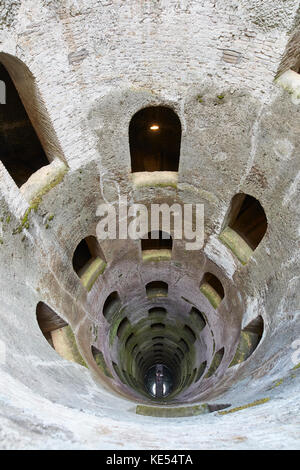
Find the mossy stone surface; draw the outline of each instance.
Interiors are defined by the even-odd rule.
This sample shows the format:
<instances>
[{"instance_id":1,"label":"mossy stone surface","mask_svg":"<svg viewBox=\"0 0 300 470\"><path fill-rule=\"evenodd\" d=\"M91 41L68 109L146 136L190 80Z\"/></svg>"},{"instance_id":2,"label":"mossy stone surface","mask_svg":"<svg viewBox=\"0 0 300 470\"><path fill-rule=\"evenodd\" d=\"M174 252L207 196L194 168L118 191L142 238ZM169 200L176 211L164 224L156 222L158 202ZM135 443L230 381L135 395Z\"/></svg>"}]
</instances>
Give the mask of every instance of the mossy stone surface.
<instances>
[{"instance_id":1,"label":"mossy stone surface","mask_svg":"<svg viewBox=\"0 0 300 470\"><path fill-rule=\"evenodd\" d=\"M95 259L90 263L89 263L86 269L80 278L83 285L88 291L90 291L93 285L99 276L99 275L103 274L104 271L106 267L106 263L99 257Z\"/></svg>"},{"instance_id":2,"label":"mossy stone surface","mask_svg":"<svg viewBox=\"0 0 300 470\"><path fill-rule=\"evenodd\" d=\"M168 418L187 417L200 415L202 414L206 414L210 412L209 405L205 403L200 405L181 407L156 407L144 405L137 405L136 410L136 414L139 414L145 416Z\"/></svg>"},{"instance_id":3,"label":"mossy stone surface","mask_svg":"<svg viewBox=\"0 0 300 470\"><path fill-rule=\"evenodd\" d=\"M171 261L172 251L167 249L160 249L158 250L146 250L142 252L142 258L143 262L152 262L167 261Z\"/></svg>"},{"instance_id":4,"label":"mossy stone surface","mask_svg":"<svg viewBox=\"0 0 300 470\"><path fill-rule=\"evenodd\" d=\"M229 227L226 227L219 236L219 238L236 256L243 265L247 264L253 254L253 250L251 248L239 234Z\"/></svg>"},{"instance_id":5,"label":"mossy stone surface","mask_svg":"<svg viewBox=\"0 0 300 470\"><path fill-rule=\"evenodd\" d=\"M220 304L222 300L222 299L215 289L209 284L207 283L203 283L200 288L200 290L207 298L210 302L212 306L216 309Z\"/></svg>"}]
</instances>

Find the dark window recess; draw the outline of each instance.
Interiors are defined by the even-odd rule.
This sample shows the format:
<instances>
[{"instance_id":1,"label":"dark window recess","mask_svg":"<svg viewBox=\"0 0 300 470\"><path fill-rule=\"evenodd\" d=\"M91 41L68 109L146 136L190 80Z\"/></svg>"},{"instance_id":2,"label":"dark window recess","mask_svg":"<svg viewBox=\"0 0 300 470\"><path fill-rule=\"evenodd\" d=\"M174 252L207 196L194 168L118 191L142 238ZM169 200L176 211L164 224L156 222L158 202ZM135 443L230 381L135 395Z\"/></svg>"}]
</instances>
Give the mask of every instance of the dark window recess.
<instances>
[{"instance_id":1,"label":"dark window recess","mask_svg":"<svg viewBox=\"0 0 300 470\"><path fill-rule=\"evenodd\" d=\"M220 365L222 361L224 354L224 348L222 348L216 352L213 358L212 362L206 375L205 378L209 378L210 377L216 372Z\"/></svg>"},{"instance_id":2,"label":"dark window recess","mask_svg":"<svg viewBox=\"0 0 300 470\"><path fill-rule=\"evenodd\" d=\"M161 316L165 316L167 313L166 309L162 307L154 307L150 309L149 310L149 316L152 317Z\"/></svg>"},{"instance_id":3,"label":"dark window recess","mask_svg":"<svg viewBox=\"0 0 300 470\"><path fill-rule=\"evenodd\" d=\"M146 286L146 292L149 297L156 296L167 296L168 294L168 284L162 281L155 281L148 283Z\"/></svg>"},{"instance_id":4,"label":"dark window recess","mask_svg":"<svg viewBox=\"0 0 300 470\"><path fill-rule=\"evenodd\" d=\"M51 332L55 330L63 327L68 325L68 323L56 314L49 306L42 302L38 302L36 310L37 321L40 328L47 340Z\"/></svg>"},{"instance_id":5,"label":"dark window recess","mask_svg":"<svg viewBox=\"0 0 300 470\"><path fill-rule=\"evenodd\" d=\"M203 314L197 309L194 306L191 310L190 314L192 319L197 327L197 331L200 332L204 329L206 325L206 321Z\"/></svg>"},{"instance_id":6,"label":"dark window recess","mask_svg":"<svg viewBox=\"0 0 300 470\"><path fill-rule=\"evenodd\" d=\"M153 231L148 233L147 238L141 240L141 247L143 251L146 250L150 250L167 249L171 250L172 248L172 237L167 232L159 231Z\"/></svg>"},{"instance_id":7,"label":"dark window recess","mask_svg":"<svg viewBox=\"0 0 300 470\"><path fill-rule=\"evenodd\" d=\"M115 371L115 372L121 381L124 383L123 380L122 375L118 366L116 363L112 362L113 367Z\"/></svg>"},{"instance_id":8,"label":"dark window recess","mask_svg":"<svg viewBox=\"0 0 300 470\"><path fill-rule=\"evenodd\" d=\"M183 330L185 334L188 339L189 342L193 344L196 340L196 336L193 330L187 325L185 325Z\"/></svg>"},{"instance_id":9,"label":"dark window recess","mask_svg":"<svg viewBox=\"0 0 300 470\"><path fill-rule=\"evenodd\" d=\"M156 336L152 338L152 341L160 340L164 340L165 338L162 336Z\"/></svg>"},{"instance_id":10,"label":"dark window recess","mask_svg":"<svg viewBox=\"0 0 300 470\"><path fill-rule=\"evenodd\" d=\"M250 332L255 334L259 337L259 341L260 340L263 334L264 328L264 324L262 316L259 316L253 320L245 327L243 331Z\"/></svg>"},{"instance_id":11,"label":"dark window recess","mask_svg":"<svg viewBox=\"0 0 300 470\"><path fill-rule=\"evenodd\" d=\"M182 361L183 357L184 359L184 354L182 350L178 347L176 349L177 353Z\"/></svg>"},{"instance_id":12,"label":"dark window recess","mask_svg":"<svg viewBox=\"0 0 300 470\"><path fill-rule=\"evenodd\" d=\"M202 376L206 368L207 364L207 363L205 360L204 363L203 361L199 367L197 375L195 381L197 382Z\"/></svg>"},{"instance_id":13,"label":"dark window recess","mask_svg":"<svg viewBox=\"0 0 300 470\"><path fill-rule=\"evenodd\" d=\"M222 300L224 297L224 289L222 284L220 281L214 274L206 272L202 280L201 285L205 284L209 284L217 293Z\"/></svg>"},{"instance_id":14,"label":"dark window recess","mask_svg":"<svg viewBox=\"0 0 300 470\"><path fill-rule=\"evenodd\" d=\"M134 333L131 333L126 340L125 345L125 349L127 347L130 341L134 336Z\"/></svg>"},{"instance_id":15,"label":"dark window recess","mask_svg":"<svg viewBox=\"0 0 300 470\"><path fill-rule=\"evenodd\" d=\"M80 275L85 268L95 259L99 257L103 260L105 260L104 256L96 237L92 236L88 236L79 243L74 252L73 257L73 267L75 272Z\"/></svg>"},{"instance_id":16,"label":"dark window recess","mask_svg":"<svg viewBox=\"0 0 300 470\"><path fill-rule=\"evenodd\" d=\"M107 376L111 378L112 378L111 374L108 367L107 366L103 353L99 349L92 345L91 347L91 351L94 359L97 365L102 371Z\"/></svg>"},{"instance_id":17,"label":"dark window recess","mask_svg":"<svg viewBox=\"0 0 300 470\"><path fill-rule=\"evenodd\" d=\"M132 172L151 171L178 171L180 154L181 132L181 123L176 113L171 108L160 106L148 107L141 110L136 113L131 120L129 127L129 141L131 157Z\"/></svg>"},{"instance_id":18,"label":"dark window recess","mask_svg":"<svg viewBox=\"0 0 300 470\"><path fill-rule=\"evenodd\" d=\"M0 137L1 161L19 188L27 181L30 176L42 167L49 164L48 160L28 116L13 82L4 66L0 62L0 79L5 83L6 89L6 105L0 105Z\"/></svg>"},{"instance_id":19,"label":"dark window recess","mask_svg":"<svg viewBox=\"0 0 300 470\"><path fill-rule=\"evenodd\" d=\"M190 349L186 341L182 338L181 338L179 342L179 346L180 346L184 349L185 353L189 352Z\"/></svg>"},{"instance_id":20,"label":"dark window recess","mask_svg":"<svg viewBox=\"0 0 300 470\"><path fill-rule=\"evenodd\" d=\"M165 328L165 324L161 323L153 323L155 324L151 324L151 328L154 329L161 329Z\"/></svg>"},{"instance_id":21,"label":"dark window recess","mask_svg":"<svg viewBox=\"0 0 300 470\"><path fill-rule=\"evenodd\" d=\"M112 321L115 315L119 310L121 306L120 298L119 297L118 293L114 290L107 298L104 304L103 309L103 316L110 322Z\"/></svg>"},{"instance_id":22,"label":"dark window recess","mask_svg":"<svg viewBox=\"0 0 300 470\"><path fill-rule=\"evenodd\" d=\"M117 330L117 334L118 338L121 338L127 329L129 326L130 328L130 323L126 316L125 318L123 318L119 325Z\"/></svg>"},{"instance_id":23,"label":"dark window recess","mask_svg":"<svg viewBox=\"0 0 300 470\"><path fill-rule=\"evenodd\" d=\"M264 210L259 201L250 195L242 194L238 194L233 197L226 225L228 226L241 236L253 250L258 246L265 234L267 229L267 219Z\"/></svg>"},{"instance_id":24,"label":"dark window recess","mask_svg":"<svg viewBox=\"0 0 300 470\"><path fill-rule=\"evenodd\" d=\"M251 356L258 346L260 342L263 335L264 327L263 317L259 316L249 323L241 332L239 342L236 350L235 355L229 367L231 367L235 365L243 362Z\"/></svg>"}]
</instances>

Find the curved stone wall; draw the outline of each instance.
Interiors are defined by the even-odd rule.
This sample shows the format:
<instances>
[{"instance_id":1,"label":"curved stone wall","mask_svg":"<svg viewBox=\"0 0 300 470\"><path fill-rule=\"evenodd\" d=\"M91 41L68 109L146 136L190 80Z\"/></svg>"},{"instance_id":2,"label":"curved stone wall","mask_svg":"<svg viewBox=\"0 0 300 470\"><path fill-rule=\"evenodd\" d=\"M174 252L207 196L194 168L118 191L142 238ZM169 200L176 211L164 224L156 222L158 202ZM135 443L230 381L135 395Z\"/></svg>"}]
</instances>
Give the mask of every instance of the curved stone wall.
<instances>
[{"instance_id":1,"label":"curved stone wall","mask_svg":"<svg viewBox=\"0 0 300 470\"><path fill-rule=\"evenodd\" d=\"M49 162L30 177L19 189L6 167L0 162L0 220L1 292L0 315L1 447L6 448L174 448L178 449L227 448L299 448L299 226L300 122L298 102L273 81L285 56L290 55L289 40L298 29L298 1L263 2L197 1L144 2L46 1L23 0L1 11L0 60L12 79ZM138 204L204 204L205 225L203 249L185 250L185 240L173 240L172 249L142 253L140 240L100 240L97 234L100 204L110 202L117 208L121 197ZM140 109L151 106L171 107L180 119L182 131L178 172L132 172L128 132L131 119ZM248 195L259 202L267 220L266 230L256 249L247 245L236 225L228 223L235 195ZM152 399L144 390L144 375L155 360L165 362L174 373L174 391L162 401ZM79 243L93 236L100 247L89 246L91 257L81 270L74 271L73 258ZM145 286L158 281L167 284L167 293L160 285ZM213 276L221 282L221 291Z\"/></svg>"}]
</instances>

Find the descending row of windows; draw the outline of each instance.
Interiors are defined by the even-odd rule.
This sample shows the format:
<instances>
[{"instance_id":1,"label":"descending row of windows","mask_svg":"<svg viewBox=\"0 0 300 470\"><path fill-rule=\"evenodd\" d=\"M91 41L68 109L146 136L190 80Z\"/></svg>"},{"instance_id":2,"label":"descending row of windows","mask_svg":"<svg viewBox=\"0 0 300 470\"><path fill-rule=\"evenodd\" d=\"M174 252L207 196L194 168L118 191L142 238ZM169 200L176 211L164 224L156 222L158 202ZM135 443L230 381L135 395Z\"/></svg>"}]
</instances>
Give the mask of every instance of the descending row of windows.
<instances>
[{"instance_id":1,"label":"descending row of windows","mask_svg":"<svg viewBox=\"0 0 300 470\"><path fill-rule=\"evenodd\" d=\"M36 309L37 322L44 336L55 350L65 358L86 365L76 347L74 347L73 334L68 323L64 320L45 303L39 302ZM230 364L229 367L240 364L248 359L257 348L262 338L264 329L264 323L262 317L258 316L247 325L240 333L240 339L236 349L235 355ZM195 331L187 324L183 325L182 334L185 338L181 337L178 342L174 356L178 364L182 361L184 357L190 350L190 346L197 340L196 331L198 335L205 328L206 322L201 312L193 307L190 312L191 320L201 320ZM140 366L143 361L143 356L140 350L137 354L138 348L137 338L132 329L131 324L127 317L123 317L119 323L116 334L119 339L124 341L125 348L130 348L132 354L136 354L136 359ZM207 365L206 361L202 362L198 369L194 368L191 382L195 382L199 381L201 377L208 378L215 374L223 359L224 355L224 347L214 353L208 372L204 375ZM156 336L152 336L154 356L160 363L165 346L165 337L161 335L162 330L166 329L166 325L164 321L155 321L149 325L151 330ZM97 365L107 377L112 377L106 363L102 352L92 345L91 347L92 354ZM120 306L120 300L117 292L113 292L107 299L103 308L103 314L107 319L108 314L115 310L116 305ZM156 307L149 310L149 315L156 310L165 315L167 314L165 309Z\"/></svg>"},{"instance_id":2,"label":"descending row of windows","mask_svg":"<svg viewBox=\"0 0 300 470\"><path fill-rule=\"evenodd\" d=\"M244 265L248 262L253 252L258 246L262 240L267 230L268 225L265 212L259 201L251 195L240 193L233 197L228 211L224 221L223 227L219 238L225 243ZM148 232L147 238L141 240L141 245L142 251L164 249L172 250L173 243L172 238L168 233L161 231Z\"/></svg>"},{"instance_id":3,"label":"descending row of windows","mask_svg":"<svg viewBox=\"0 0 300 470\"><path fill-rule=\"evenodd\" d=\"M242 194L237 194L233 198L227 215L225 219L224 226L220 238L237 256L244 264L248 261L252 253L257 247L266 233L267 227L267 219L264 211L259 201L250 195ZM99 258L105 261L104 255L96 238L91 235L82 240L77 247L73 256L73 268L78 275L94 260ZM147 233L147 238L141 240L141 245L142 251L163 249L172 250L173 241L171 236L165 232L161 231ZM208 283L212 285L223 299L222 287L218 286L211 274Z\"/></svg>"}]
</instances>

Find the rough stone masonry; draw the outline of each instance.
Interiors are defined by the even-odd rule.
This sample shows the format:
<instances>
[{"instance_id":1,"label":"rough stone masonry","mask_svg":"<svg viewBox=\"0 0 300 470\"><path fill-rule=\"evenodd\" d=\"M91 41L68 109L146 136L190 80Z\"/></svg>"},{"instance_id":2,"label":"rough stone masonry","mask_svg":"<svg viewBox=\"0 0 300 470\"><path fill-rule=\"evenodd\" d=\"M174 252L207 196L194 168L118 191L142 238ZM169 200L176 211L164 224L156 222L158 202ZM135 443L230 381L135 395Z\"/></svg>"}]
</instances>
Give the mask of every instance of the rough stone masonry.
<instances>
[{"instance_id":1,"label":"rough stone masonry","mask_svg":"<svg viewBox=\"0 0 300 470\"><path fill-rule=\"evenodd\" d=\"M298 91L299 81L299 2L295 0L161 0L157 1L5 0L0 4L0 62L5 72L6 104L0 104L1 161L0 166L0 320L0 448L10 449L300 449L299 350L300 281L299 266L300 228L300 119ZM116 204L122 195L135 204L204 204L205 218L204 247L197 251L186 251L184 240L172 240L172 245L143 248L141 240L98 240L96 234L98 206L104 203ZM178 171L162 171L154 158L155 171L133 172L128 128L135 113L145 108L168 108L179 118L181 131ZM164 362L172 372L175 386L169 398L157 403L143 388L144 375L154 362Z\"/></svg>"}]
</instances>

